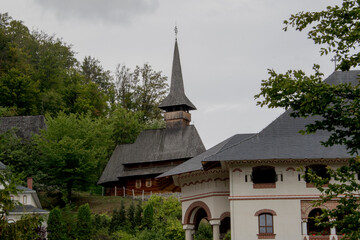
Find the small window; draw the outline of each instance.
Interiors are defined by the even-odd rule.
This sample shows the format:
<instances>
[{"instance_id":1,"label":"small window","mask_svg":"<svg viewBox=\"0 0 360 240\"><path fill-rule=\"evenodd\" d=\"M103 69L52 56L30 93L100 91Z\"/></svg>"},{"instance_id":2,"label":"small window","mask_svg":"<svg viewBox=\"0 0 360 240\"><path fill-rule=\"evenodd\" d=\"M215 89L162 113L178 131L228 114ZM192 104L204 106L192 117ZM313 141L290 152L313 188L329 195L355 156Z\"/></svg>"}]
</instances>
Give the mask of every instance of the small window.
<instances>
[{"instance_id":1,"label":"small window","mask_svg":"<svg viewBox=\"0 0 360 240\"><path fill-rule=\"evenodd\" d=\"M135 187L137 188L141 188L141 180L136 180Z\"/></svg>"},{"instance_id":2,"label":"small window","mask_svg":"<svg viewBox=\"0 0 360 240\"><path fill-rule=\"evenodd\" d=\"M265 214L260 214L258 218L259 218L259 234L273 234L273 215L269 213L263 213Z\"/></svg>"},{"instance_id":3,"label":"small window","mask_svg":"<svg viewBox=\"0 0 360 240\"><path fill-rule=\"evenodd\" d=\"M12 195L11 194L10 198L13 202L14 199L14 196Z\"/></svg>"},{"instance_id":4,"label":"small window","mask_svg":"<svg viewBox=\"0 0 360 240\"><path fill-rule=\"evenodd\" d=\"M277 178L275 170L275 168L270 166L260 166L258 167L254 167L253 170L252 175L252 179L253 183L257 184L258 183L275 183L277 179L275 178Z\"/></svg>"},{"instance_id":5,"label":"small window","mask_svg":"<svg viewBox=\"0 0 360 240\"><path fill-rule=\"evenodd\" d=\"M153 179L149 178L145 180L147 181L146 182L145 186L147 187L151 187L152 185L152 180Z\"/></svg>"},{"instance_id":6,"label":"small window","mask_svg":"<svg viewBox=\"0 0 360 240\"><path fill-rule=\"evenodd\" d=\"M318 176L324 179L326 179L330 180L330 176L327 171L326 166L327 165L323 165L319 164L320 165L311 165L306 167L305 176L305 181L308 183L310 183L310 179L307 176L308 171L309 173L309 169L311 169L313 173L314 173Z\"/></svg>"},{"instance_id":7,"label":"small window","mask_svg":"<svg viewBox=\"0 0 360 240\"><path fill-rule=\"evenodd\" d=\"M27 204L27 196L25 194L23 197L23 204Z\"/></svg>"}]
</instances>

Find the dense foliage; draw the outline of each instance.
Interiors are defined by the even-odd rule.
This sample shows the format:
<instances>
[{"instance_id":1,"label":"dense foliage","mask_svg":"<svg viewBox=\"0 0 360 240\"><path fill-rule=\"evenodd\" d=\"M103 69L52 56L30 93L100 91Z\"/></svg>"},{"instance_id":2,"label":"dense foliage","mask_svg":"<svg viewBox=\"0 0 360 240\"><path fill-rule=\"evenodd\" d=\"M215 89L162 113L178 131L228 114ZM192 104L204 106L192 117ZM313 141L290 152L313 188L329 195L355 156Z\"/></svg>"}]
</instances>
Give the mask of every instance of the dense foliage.
<instances>
[{"instance_id":1,"label":"dense foliage","mask_svg":"<svg viewBox=\"0 0 360 240\"><path fill-rule=\"evenodd\" d=\"M34 177L34 189L56 192L61 192L65 202L71 201L71 190L87 190L91 188L96 188L96 184L116 144L133 143L140 132L147 128L159 128L164 126L158 106L159 102L164 98L167 91L166 77L159 71L154 71L149 64L145 64L141 67L137 66L133 71L124 66L118 68L114 76L109 70L105 70L97 59L87 56L81 61L76 60L73 48L61 39L43 32L29 31L22 21L14 20L6 13L0 13L0 117L23 115L34 115L41 114L45 115L47 128L32 139L22 139L16 136L15 130L0 134L0 161L6 164L11 165L16 173L23 173L24 177Z\"/></svg>"},{"instance_id":2,"label":"dense foliage","mask_svg":"<svg viewBox=\"0 0 360 240\"><path fill-rule=\"evenodd\" d=\"M91 239L95 240L100 239L118 240L122 239L133 240L146 240L150 239L165 240L169 239L176 240L183 240L185 235L181 223L181 205L177 198L165 198L157 196L153 196L145 203L139 202L137 206L141 206L140 208L136 208L133 203L126 209L122 201L120 209L116 209L112 212L111 216L95 214L91 215L91 221L89 221L90 217L90 210L87 204L80 206L77 213L72 209L68 207L60 211L57 207L51 211L47 226L54 230L49 233L49 239L55 239L52 234L56 234L57 239ZM146 210L152 208L152 221L151 228L149 224L141 224L147 221L143 220L147 214ZM135 221L132 219L138 209L145 209L137 216ZM153 208L153 205L159 207Z\"/></svg>"},{"instance_id":3,"label":"dense foliage","mask_svg":"<svg viewBox=\"0 0 360 240\"><path fill-rule=\"evenodd\" d=\"M334 181L330 182L327 189L322 186L330 179L322 179L310 171L307 178L311 180L323 194L320 201L315 206L319 206L331 200L338 200L338 206L332 210L323 208L323 213L318 220L319 224L337 228L340 234L345 234L344 239L350 239L354 240L360 238L360 207L358 194L360 186L356 178L360 171L360 161L358 156L360 148L360 106L359 102L360 92L360 87L348 84L330 85L322 81L323 74L319 73L319 66L314 65L315 74L308 76L301 70L290 70L283 74L277 73L273 70L269 70L270 76L268 80L263 81L261 91L255 98L263 98L257 103L262 106L266 105L271 108L280 107L292 110L291 116L295 118L301 117L320 116L317 121L307 125L301 132L310 134L321 130L330 131L330 137L322 143L326 146L332 146L336 144L344 145L354 158L349 161L347 165L337 169L328 169L328 173ZM321 54L334 54L340 62L337 69L346 70L360 65L359 51L360 3L354 0L343 0L340 6L328 6L325 11L315 12L301 12L291 16L289 20L285 21L285 31L290 26L300 31L311 28L308 32L308 37L316 43L325 46L320 50ZM324 222L320 219L332 219Z\"/></svg>"}]
</instances>

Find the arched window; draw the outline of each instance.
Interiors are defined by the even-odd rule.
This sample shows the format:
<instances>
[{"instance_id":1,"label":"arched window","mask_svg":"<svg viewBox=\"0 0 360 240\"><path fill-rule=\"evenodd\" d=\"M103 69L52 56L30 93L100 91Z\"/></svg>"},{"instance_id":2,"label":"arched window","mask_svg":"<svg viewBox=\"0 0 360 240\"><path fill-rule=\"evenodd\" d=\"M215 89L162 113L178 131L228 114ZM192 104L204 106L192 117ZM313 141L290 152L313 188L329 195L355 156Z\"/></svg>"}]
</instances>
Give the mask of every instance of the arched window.
<instances>
[{"instance_id":1,"label":"arched window","mask_svg":"<svg viewBox=\"0 0 360 240\"><path fill-rule=\"evenodd\" d=\"M315 220L315 218L321 215L322 214L322 210L320 208L316 208L311 211L308 216L308 222L307 227L308 225L308 231L309 235L314 235L312 234L319 235L330 235L330 228L328 227L319 226ZM330 221L326 218L321 220L322 222L326 222Z\"/></svg>"},{"instance_id":2,"label":"arched window","mask_svg":"<svg viewBox=\"0 0 360 240\"><path fill-rule=\"evenodd\" d=\"M27 204L27 196L25 194L23 197L23 204Z\"/></svg>"},{"instance_id":3,"label":"arched window","mask_svg":"<svg viewBox=\"0 0 360 240\"><path fill-rule=\"evenodd\" d=\"M259 167L254 167L252 173L252 179L253 183L257 184L258 183L275 183L276 181L276 175L275 168L271 166L257 166Z\"/></svg>"},{"instance_id":4,"label":"arched window","mask_svg":"<svg viewBox=\"0 0 360 240\"><path fill-rule=\"evenodd\" d=\"M306 167L305 176L305 181L308 183L310 183L310 180L308 176L307 175L310 169L311 169L313 173L314 173L318 176L324 179L326 179L326 178L330 180L330 176L327 171L326 166L327 165L318 164L316 165L311 165Z\"/></svg>"},{"instance_id":5,"label":"arched window","mask_svg":"<svg viewBox=\"0 0 360 240\"><path fill-rule=\"evenodd\" d=\"M258 216L259 222L259 234L273 234L274 231L273 226L273 215L269 213L263 213Z\"/></svg>"}]
</instances>

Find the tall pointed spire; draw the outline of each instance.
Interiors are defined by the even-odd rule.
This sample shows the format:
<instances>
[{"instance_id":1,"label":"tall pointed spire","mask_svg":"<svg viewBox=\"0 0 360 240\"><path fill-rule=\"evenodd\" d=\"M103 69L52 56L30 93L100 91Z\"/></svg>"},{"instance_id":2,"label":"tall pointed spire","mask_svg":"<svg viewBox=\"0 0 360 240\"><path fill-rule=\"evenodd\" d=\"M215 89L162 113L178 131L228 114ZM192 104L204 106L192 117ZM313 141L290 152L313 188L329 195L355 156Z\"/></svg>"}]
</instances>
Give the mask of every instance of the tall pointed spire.
<instances>
[{"instance_id":1,"label":"tall pointed spire","mask_svg":"<svg viewBox=\"0 0 360 240\"><path fill-rule=\"evenodd\" d=\"M173 60L172 71L170 91L169 95L165 98L159 106L159 108L164 110L167 112L180 111L184 111L188 112L190 110L196 110L196 108L186 96L185 94L183 81L180 61L180 57L178 47L177 38L175 44ZM177 34L177 27L176 32Z\"/></svg>"}]
</instances>

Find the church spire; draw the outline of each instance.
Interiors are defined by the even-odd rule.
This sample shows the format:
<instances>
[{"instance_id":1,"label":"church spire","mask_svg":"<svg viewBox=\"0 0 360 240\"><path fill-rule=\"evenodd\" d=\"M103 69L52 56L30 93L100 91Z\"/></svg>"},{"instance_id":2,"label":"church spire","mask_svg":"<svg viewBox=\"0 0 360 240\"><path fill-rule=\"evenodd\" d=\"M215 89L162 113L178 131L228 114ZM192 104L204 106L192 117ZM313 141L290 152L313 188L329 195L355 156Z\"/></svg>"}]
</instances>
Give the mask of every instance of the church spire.
<instances>
[{"instance_id":1,"label":"church spire","mask_svg":"<svg viewBox=\"0 0 360 240\"><path fill-rule=\"evenodd\" d=\"M159 108L165 110L166 112L183 111L196 110L196 108L186 96L185 94L183 81L179 53L177 39L177 26L175 29L176 36L174 52L172 70L171 82L170 91L169 95L165 98L159 106Z\"/></svg>"}]
</instances>

